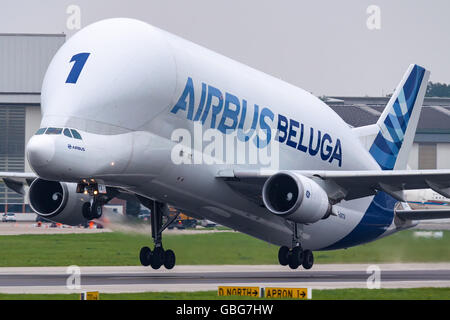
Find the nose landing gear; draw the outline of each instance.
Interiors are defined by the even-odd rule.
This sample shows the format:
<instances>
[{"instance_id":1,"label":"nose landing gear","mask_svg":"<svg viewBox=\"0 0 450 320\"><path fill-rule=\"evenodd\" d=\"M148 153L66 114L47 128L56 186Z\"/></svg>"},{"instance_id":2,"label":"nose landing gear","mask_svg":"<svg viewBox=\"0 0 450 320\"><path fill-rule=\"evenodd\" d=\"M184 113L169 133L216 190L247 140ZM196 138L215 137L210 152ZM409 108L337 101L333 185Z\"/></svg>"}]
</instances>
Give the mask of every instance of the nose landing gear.
<instances>
[{"instance_id":1,"label":"nose landing gear","mask_svg":"<svg viewBox=\"0 0 450 320\"><path fill-rule=\"evenodd\" d=\"M92 202L87 202L83 205L82 209L83 217L87 219L88 220L98 219L102 216L103 212L103 205L107 204L107 203L117 195L113 192L109 192L106 194L98 194L94 196L93 197L91 201Z\"/></svg>"},{"instance_id":2,"label":"nose landing gear","mask_svg":"<svg viewBox=\"0 0 450 320\"><path fill-rule=\"evenodd\" d=\"M77 184L76 192L79 193L89 194L93 199L89 202L84 203L82 210L83 217L89 220L98 219L102 216L103 210L103 205L107 204L110 200L117 196L118 193L117 190L99 184L93 179L87 180L83 178L83 182Z\"/></svg>"}]
</instances>

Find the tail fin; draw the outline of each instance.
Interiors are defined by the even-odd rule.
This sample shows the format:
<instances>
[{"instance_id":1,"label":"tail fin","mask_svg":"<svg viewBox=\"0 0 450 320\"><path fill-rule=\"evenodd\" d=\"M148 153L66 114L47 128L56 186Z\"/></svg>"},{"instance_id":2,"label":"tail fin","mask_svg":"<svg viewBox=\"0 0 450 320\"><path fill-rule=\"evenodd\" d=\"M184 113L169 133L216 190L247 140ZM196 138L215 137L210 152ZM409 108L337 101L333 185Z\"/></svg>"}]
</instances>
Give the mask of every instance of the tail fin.
<instances>
[{"instance_id":1,"label":"tail fin","mask_svg":"<svg viewBox=\"0 0 450 320\"><path fill-rule=\"evenodd\" d=\"M364 130L364 128L358 128L360 133L367 132L376 137L367 145L370 153L383 170L406 169L409 154L415 134L426 90L430 72L417 65L410 65L408 69L385 108L383 112L375 125L367 126L369 130Z\"/></svg>"}]
</instances>

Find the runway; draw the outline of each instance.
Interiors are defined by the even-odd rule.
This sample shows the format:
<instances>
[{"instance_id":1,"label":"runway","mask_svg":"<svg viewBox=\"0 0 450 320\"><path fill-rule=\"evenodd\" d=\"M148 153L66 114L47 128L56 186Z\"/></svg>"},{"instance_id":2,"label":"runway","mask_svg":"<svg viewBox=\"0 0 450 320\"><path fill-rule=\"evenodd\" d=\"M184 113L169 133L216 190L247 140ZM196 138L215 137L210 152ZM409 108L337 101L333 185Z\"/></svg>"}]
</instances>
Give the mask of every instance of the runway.
<instances>
[{"instance_id":1,"label":"runway","mask_svg":"<svg viewBox=\"0 0 450 320\"><path fill-rule=\"evenodd\" d=\"M340 265L315 265L312 270L292 270L279 266L178 266L172 270L155 270L143 267L80 267L80 288L68 288L67 284L72 285L76 284L73 274L69 272L66 267L26 268L0 268L0 293L70 293L86 291L115 292L176 291L217 290L218 285L239 286L282 287L305 287L319 289L352 288L367 288L367 280L372 273L368 273L367 269L369 265L360 264ZM435 264L379 264L380 272L381 288L443 287L450 287L450 263L437 263Z\"/></svg>"}]
</instances>

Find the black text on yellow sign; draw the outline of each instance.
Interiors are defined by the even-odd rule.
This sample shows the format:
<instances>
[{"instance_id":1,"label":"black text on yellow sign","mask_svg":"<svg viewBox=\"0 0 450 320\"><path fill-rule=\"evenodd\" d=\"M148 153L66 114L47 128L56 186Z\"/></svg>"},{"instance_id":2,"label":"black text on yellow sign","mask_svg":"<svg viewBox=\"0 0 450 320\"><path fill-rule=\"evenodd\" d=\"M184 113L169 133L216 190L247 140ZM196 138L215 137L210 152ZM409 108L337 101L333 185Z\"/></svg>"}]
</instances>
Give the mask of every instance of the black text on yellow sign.
<instances>
[{"instance_id":1,"label":"black text on yellow sign","mask_svg":"<svg viewBox=\"0 0 450 320\"><path fill-rule=\"evenodd\" d=\"M267 298L282 298L303 299L311 299L311 289L305 288L270 288L270 287L264 289L264 297Z\"/></svg>"},{"instance_id":2,"label":"black text on yellow sign","mask_svg":"<svg viewBox=\"0 0 450 320\"><path fill-rule=\"evenodd\" d=\"M82 300L99 300L99 292L97 291L93 292L85 292L81 293L80 298Z\"/></svg>"},{"instance_id":3,"label":"black text on yellow sign","mask_svg":"<svg viewBox=\"0 0 450 320\"><path fill-rule=\"evenodd\" d=\"M219 286L218 289L218 295L221 296L242 296L259 297L259 291L260 293L259 287L241 287L223 286Z\"/></svg>"}]
</instances>

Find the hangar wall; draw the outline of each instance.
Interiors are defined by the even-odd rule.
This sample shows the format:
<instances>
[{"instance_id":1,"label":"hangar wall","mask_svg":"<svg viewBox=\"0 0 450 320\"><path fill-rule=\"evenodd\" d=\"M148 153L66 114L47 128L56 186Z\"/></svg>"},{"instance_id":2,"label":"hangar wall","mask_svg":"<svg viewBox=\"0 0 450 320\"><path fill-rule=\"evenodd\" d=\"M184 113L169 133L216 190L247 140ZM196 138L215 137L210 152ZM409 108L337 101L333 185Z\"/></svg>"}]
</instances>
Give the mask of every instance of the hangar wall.
<instances>
[{"instance_id":1,"label":"hangar wall","mask_svg":"<svg viewBox=\"0 0 450 320\"><path fill-rule=\"evenodd\" d=\"M31 171L25 158L25 144L39 126L40 120L40 94L43 77L52 58L61 45L65 42L65 34L0 34L0 171ZM23 206L24 198L8 189L0 182L0 214L8 209L6 204L10 203L9 210L15 210L29 211Z\"/></svg>"}]
</instances>

